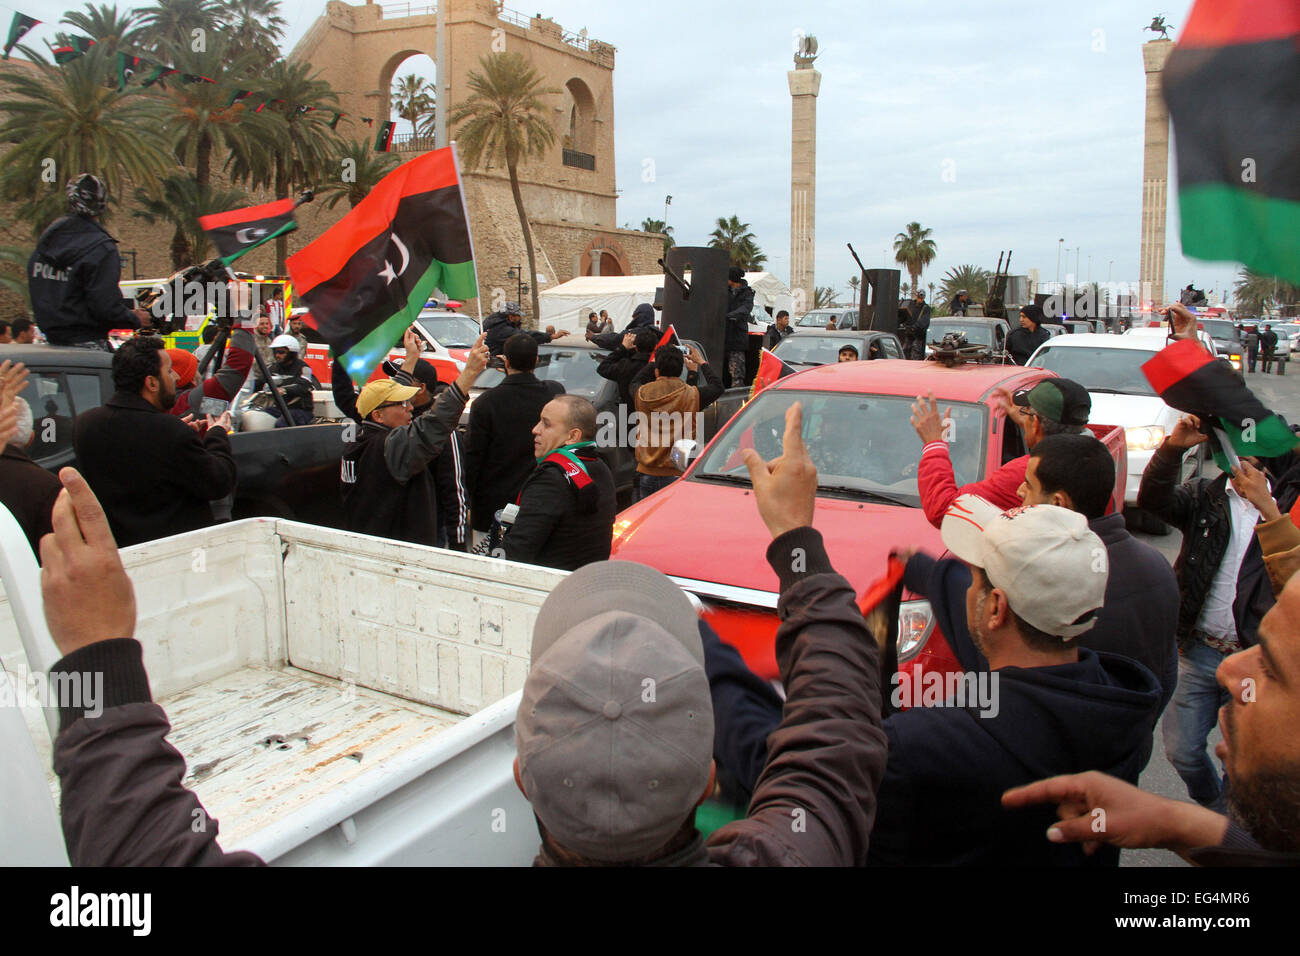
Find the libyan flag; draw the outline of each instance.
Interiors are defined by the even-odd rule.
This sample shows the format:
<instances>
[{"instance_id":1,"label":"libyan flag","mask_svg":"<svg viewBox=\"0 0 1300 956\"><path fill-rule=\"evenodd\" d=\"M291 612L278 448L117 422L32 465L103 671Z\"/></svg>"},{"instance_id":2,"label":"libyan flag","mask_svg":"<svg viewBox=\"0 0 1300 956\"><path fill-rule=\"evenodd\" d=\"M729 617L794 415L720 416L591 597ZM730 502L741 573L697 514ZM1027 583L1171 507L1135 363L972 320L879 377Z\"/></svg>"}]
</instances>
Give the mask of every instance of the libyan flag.
<instances>
[{"instance_id":1,"label":"libyan flag","mask_svg":"<svg viewBox=\"0 0 1300 956\"><path fill-rule=\"evenodd\" d=\"M69 45L52 48L52 55L57 64L63 65L84 56L91 46L95 45L95 41L85 37L74 36L69 38Z\"/></svg>"},{"instance_id":2,"label":"libyan flag","mask_svg":"<svg viewBox=\"0 0 1300 956\"><path fill-rule=\"evenodd\" d=\"M124 90L129 80L140 67L141 59L137 56L120 51L116 55L118 86L119 91Z\"/></svg>"},{"instance_id":3,"label":"libyan flag","mask_svg":"<svg viewBox=\"0 0 1300 956\"><path fill-rule=\"evenodd\" d=\"M7 60L12 49L24 35L42 22L23 14L15 12L3 51L2 59Z\"/></svg>"},{"instance_id":4,"label":"libyan flag","mask_svg":"<svg viewBox=\"0 0 1300 956\"><path fill-rule=\"evenodd\" d=\"M375 146L375 151L385 152L389 151L396 126L395 122L389 121L382 124L376 137Z\"/></svg>"},{"instance_id":5,"label":"libyan flag","mask_svg":"<svg viewBox=\"0 0 1300 956\"><path fill-rule=\"evenodd\" d=\"M1177 45L1163 71L1163 89L1176 136L1182 247L1185 255L1213 261L1237 261L1258 272L1300 283L1300 4L1294 0L1197 0Z\"/></svg>"},{"instance_id":6,"label":"libyan flag","mask_svg":"<svg viewBox=\"0 0 1300 956\"><path fill-rule=\"evenodd\" d=\"M758 370L754 380L749 399L750 401L765 388L782 378L794 373L796 369L786 363L765 347L761 352Z\"/></svg>"},{"instance_id":7,"label":"libyan flag","mask_svg":"<svg viewBox=\"0 0 1300 956\"><path fill-rule=\"evenodd\" d=\"M267 204L200 217L198 223L214 244L224 264L228 265L240 256L262 244L296 229L294 210L297 204L294 199L287 198Z\"/></svg>"},{"instance_id":8,"label":"libyan flag","mask_svg":"<svg viewBox=\"0 0 1300 956\"><path fill-rule=\"evenodd\" d=\"M1275 457L1290 452L1300 441L1283 420L1264 406L1226 363L1213 357L1197 342L1182 340L1165 348L1142 366L1143 374L1162 399L1173 408L1198 416L1204 425L1217 420L1239 456ZM1216 448L1214 456L1217 464L1226 472L1230 464L1222 451Z\"/></svg>"},{"instance_id":9,"label":"libyan flag","mask_svg":"<svg viewBox=\"0 0 1300 956\"><path fill-rule=\"evenodd\" d=\"M311 311L310 319L357 384L364 382L410 325L436 288L451 298L469 299L478 295L470 231L453 147L432 151L402 165L386 176L353 210L316 240L287 260L295 290Z\"/></svg>"}]
</instances>

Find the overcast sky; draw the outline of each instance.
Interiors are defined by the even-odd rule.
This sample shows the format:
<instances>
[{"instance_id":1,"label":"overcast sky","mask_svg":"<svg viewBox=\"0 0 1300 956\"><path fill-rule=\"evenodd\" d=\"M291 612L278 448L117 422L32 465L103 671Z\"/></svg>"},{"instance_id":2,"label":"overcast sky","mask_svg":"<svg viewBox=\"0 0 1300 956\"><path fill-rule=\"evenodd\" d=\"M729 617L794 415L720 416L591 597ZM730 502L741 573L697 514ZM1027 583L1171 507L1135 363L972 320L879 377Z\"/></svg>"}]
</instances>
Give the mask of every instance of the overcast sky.
<instances>
[{"instance_id":1,"label":"overcast sky","mask_svg":"<svg viewBox=\"0 0 1300 956\"><path fill-rule=\"evenodd\" d=\"M819 43L816 282L847 294L847 279L857 271L844 244L851 241L869 269L892 262L892 238L912 220L932 229L939 253L922 278L938 285L945 270L968 262L993 270L1001 250L1013 249L1012 273L1037 268L1045 283L1056 279L1059 239L1065 239L1060 274L1074 273L1078 248L1080 279L1136 281L1138 273L1145 84L1140 50L1151 15L1162 13L1176 30L1183 26L1192 0L1163 0L1147 9L1126 0L1056 3L1031 0L895 0L888 2L658 0L648 3L535 0L540 6L518 9L526 17L536 12L616 46L615 117L619 224L637 228L644 218L663 218L665 195L674 197L667 218L680 245L704 244L718 217L736 215L750 224L774 274L789 280L790 100L787 82L797 32L815 35ZM1179 251L1175 172L1171 169L1166 288L1171 296L1190 281L1207 290L1230 288L1237 266L1189 261ZM286 0L287 51L324 9L321 0ZM6 0L27 13L51 23L73 5L42 0Z\"/></svg>"}]
</instances>

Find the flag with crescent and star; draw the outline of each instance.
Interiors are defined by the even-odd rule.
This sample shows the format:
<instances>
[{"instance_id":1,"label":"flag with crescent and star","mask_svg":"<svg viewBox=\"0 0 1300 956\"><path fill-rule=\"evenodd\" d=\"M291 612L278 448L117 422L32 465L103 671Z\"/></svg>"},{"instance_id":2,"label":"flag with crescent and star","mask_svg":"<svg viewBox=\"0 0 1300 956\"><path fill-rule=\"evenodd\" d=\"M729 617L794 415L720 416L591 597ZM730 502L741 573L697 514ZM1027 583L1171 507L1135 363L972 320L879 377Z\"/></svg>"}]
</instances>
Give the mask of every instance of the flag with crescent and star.
<instances>
[{"instance_id":1,"label":"flag with crescent and star","mask_svg":"<svg viewBox=\"0 0 1300 956\"><path fill-rule=\"evenodd\" d=\"M357 206L319 238L288 259L288 267L297 295L311 309L306 321L320 332L355 383L364 383L417 316L436 289L446 297L466 299L478 296L471 235L453 146L428 152L398 167L385 177Z\"/></svg>"},{"instance_id":2,"label":"flag with crescent and star","mask_svg":"<svg viewBox=\"0 0 1300 956\"><path fill-rule=\"evenodd\" d=\"M214 244L223 263L228 265L240 256L270 240L294 230L297 226L294 216L295 199L284 199L254 207L247 207L200 217L198 223Z\"/></svg>"},{"instance_id":3,"label":"flag with crescent and star","mask_svg":"<svg viewBox=\"0 0 1300 956\"><path fill-rule=\"evenodd\" d=\"M11 23L10 30L3 51L3 55L0 59L8 60L12 49L26 33L42 22L21 13L15 12Z\"/></svg>"}]
</instances>

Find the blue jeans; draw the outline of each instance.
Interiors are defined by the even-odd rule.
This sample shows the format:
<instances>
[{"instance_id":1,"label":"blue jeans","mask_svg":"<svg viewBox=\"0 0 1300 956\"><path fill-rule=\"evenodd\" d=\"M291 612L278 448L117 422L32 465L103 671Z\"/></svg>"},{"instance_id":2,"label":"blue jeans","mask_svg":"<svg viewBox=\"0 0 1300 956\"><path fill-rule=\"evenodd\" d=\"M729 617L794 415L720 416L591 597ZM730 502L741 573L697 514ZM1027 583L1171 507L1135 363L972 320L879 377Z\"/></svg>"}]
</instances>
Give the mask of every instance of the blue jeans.
<instances>
[{"instance_id":1,"label":"blue jeans","mask_svg":"<svg viewBox=\"0 0 1300 956\"><path fill-rule=\"evenodd\" d=\"M679 477L675 475L665 476L655 476L637 473L634 489L634 501L639 501L651 495L672 483Z\"/></svg>"},{"instance_id":2,"label":"blue jeans","mask_svg":"<svg viewBox=\"0 0 1300 956\"><path fill-rule=\"evenodd\" d=\"M1167 757L1186 785L1190 796L1203 806L1209 806L1218 799L1222 790L1222 781L1207 749L1207 737L1216 724L1219 708L1228 702L1228 693L1215 681L1215 673L1225 655L1196 640L1178 660L1179 680L1170 705L1164 713L1163 736Z\"/></svg>"}]
</instances>

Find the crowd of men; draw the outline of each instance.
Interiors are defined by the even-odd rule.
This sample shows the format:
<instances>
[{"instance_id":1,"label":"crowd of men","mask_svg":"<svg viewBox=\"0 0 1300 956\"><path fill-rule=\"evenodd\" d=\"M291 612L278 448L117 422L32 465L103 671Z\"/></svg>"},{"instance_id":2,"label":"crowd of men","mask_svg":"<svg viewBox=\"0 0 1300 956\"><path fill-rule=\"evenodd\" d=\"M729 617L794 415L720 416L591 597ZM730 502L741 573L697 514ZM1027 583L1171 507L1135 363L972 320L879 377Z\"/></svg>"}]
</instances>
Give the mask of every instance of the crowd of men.
<instances>
[{"instance_id":1,"label":"crowd of men","mask_svg":"<svg viewBox=\"0 0 1300 956\"><path fill-rule=\"evenodd\" d=\"M410 330L403 362L357 390L336 362L334 400L353 423L339 467L347 528L417 544L464 549L571 571L539 609L516 731L516 780L539 821L539 865L1115 865L1120 847L1166 847L1204 864L1300 863L1300 579L1300 458L1246 459L1229 474L1179 481L1184 453L1206 440L1200 420L1184 416L1143 473L1137 503L1184 532L1175 566L1129 534L1114 506L1115 460L1088 428L1092 402L1082 385L1059 377L995 398L999 414L1021 431L1027 451L976 483L958 486L943 429L949 412L925 395L912 406L918 496L950 556L938 559L897 542L905 587L926 599L965 676L992 695L900 709L888 703L900 675L882 671L889 636L862 614L854 588L834 568L813 522L818 474L804 442L801 404L789 407L780 457L742 451L780 592L776 644L783 694L751 672L671 580L647 566L608 560L617 500L612 473L597 450L595 406L536 375L539 344L559 336L522 329L514 303L487 322L454 383L440 383ZM51 673L104 672L103 713L63 707L55 750L64 831L73 864L260 864L255 855L222 851L215 828L190 827L201 804L182 785L184 758L165 743L167 716L152 699L134 634L134 596L116 548L212 523L211 501L230 495L237 479L227 415L204 414L204 400L235 395L252 365L256 331L238 329L224 375L199 380L193 355L166 350L157 336L136 336L113 354L114 397L76 421L77 468L42 477L24 450L34 439L23 366L0 362L0 496L20 520L40 557L46 622L63 657ZM599 366L629 408L677 424L637 436L637 496L652 495L678 475L670 450L726 384L697 351L662 341L644 306ZM1194 803L1160 798L1137 788L1162 714L1165 749ZM706 838L696 827L696 806L716 794L748 809ZM505 376L471 403L466 448L457 430L476 381L495 359ZM268 341L274 365L291 374L299 352L282 337ZM1178 338L1196 342L1195 317L1178 304L1169 310ZM1224 733L1217 767L1205 748L1216 719ZM909 319L913 336L929 316L920 295ZM728 339L725 377L745 374ZM747 286L732 274L736 326ZM619 334L592 322L587 338Z\"/></svg>"}]
</instances>

